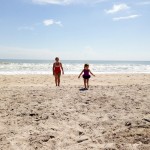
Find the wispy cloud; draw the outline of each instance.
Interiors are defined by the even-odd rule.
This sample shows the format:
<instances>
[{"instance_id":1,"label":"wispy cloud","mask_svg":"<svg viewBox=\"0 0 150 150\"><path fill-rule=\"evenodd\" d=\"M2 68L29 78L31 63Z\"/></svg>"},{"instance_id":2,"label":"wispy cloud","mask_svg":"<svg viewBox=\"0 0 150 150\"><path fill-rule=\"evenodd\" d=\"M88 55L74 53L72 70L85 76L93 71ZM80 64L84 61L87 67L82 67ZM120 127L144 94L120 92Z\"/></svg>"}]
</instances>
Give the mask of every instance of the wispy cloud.
<instances>
[{"instance_id":1,"label":"wispy cloud","mask_svg":"<svg viewBox=\"0 0 150 150\"><path fill-rule=\"evenodd\" d=\"M17 47L1 46L0 44L0 51L1 55L0 57L6 59L10 59L14 58L19 59L51 59L56 57L54 56L58 56L55 54L57 54L56 52L49 48L50 49L46 48L48 49L35 49L28 47L30 48ZM42 56L41 54L42 51Z\"/></svg>"},{"instance_id":2,"label":"wispy cloud","mask_svg":"<svg viewBox=\"0 0 150 150\"><path fill-rule=\"evenodd\" d=\"M125 20L130 19L134 19L140 17L142 15L129 15L131 16L118 17L113 18L113 21Z\"/></svg>"},{"instance_id":3,"label":"wispy cloud","mask_svg":"<svg viewBox=\"0 0 150 150\"><path fill-rule=\"evenodd\" d=\"M42 25L46 26L57 25L61 27L64 25L60 22L62 21L56 21L52 19L46 19L44 20L39 23L35 23L34 25L30 26L22 26L18 27L18 31L22 31L26 30L31 31L35 30L38 26Z\"/></svg>"},{"instance_id":4,"label":"wispy cloud","mask_svg":"<svg viewBox=\"0 0 150 150\"><path fill-rule=\"evenodd\" d=\"M107 0L32 0L33 3L42 4L51 4L62 5L77 4L86 4L93 3L91 4L95 3L93 4L98 3L106 1L109 1Z\"/></svg>"},{"instance_id":5,"label":"wispy cloud","mask_svg":"<svg viewBox=\"0 0 150 150\"><path fill-rule=\"evenodd\" d=\"M34 27L28 26L20 26L22 27L18 27L18 31L26 30L33 31L34 29Z\"/></svg>"},{"instance_id":6,"label":"wispy cloud","mask_svg":"<svg viewBox=\"0 0 150 150\"><path fill-rule=\"evenodd\" d=\"M63 26L61 22L62 21L56 21L52 19L47 19L43 21L43 24L46 26L50 26L55 24L61 26Z\"/></svg>"},{"instance_id":7,"label":"wispy cloud","mask_svg":"<svg viewBox=\"0 0 150 150\"><path fill-rule=\"evenodd\" d=\"M106 10L104 11L108 14L112 14L115 13L126 10L130 8L127 4L121 3L123 4L117 4L119 5L114 4L112 8L113 9Z\"/></svg>"},{"instance_id":8,"label":"wispy cloud","mask_svg":"<svg viewBox=\"0 0 150 150\"><path fill-rule=\"evenodd\" d=\"M69 4L73 1L71 0L31 0L35 3L40 4L59 4L57 5L64 4Z\"/></svg>"},{"instance_id":9,"label":"wispy cloud","mask_svg":"<svg viewBox=\"0 0 150 150\"><path fill-rule=\"evenodd\" d=\"M145 1L141 2L136 3L139 5L150 5L150 1Z\"/></svg>"}]
</instances>

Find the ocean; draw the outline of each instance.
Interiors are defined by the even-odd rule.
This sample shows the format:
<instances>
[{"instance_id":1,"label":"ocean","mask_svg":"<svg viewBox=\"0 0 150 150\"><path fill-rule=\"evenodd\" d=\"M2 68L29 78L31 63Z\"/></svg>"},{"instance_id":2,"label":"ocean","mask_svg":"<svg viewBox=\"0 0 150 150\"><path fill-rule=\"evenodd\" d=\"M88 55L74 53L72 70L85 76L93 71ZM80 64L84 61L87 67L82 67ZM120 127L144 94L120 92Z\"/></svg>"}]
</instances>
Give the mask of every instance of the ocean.
<instances>
[{"instance_id":1,"label":"ocean","mask_svg":"<svg viewBox=\"0 0 150 150\"><path fill-rule=\"evenodd\" d=\"M63 60L60 62L62 62L65 74L79 74L82 70L85 63L88 63L90 66L91 71L96 74L106 74L125 73L146 73L150 74L150 61L109 61L89 60ZM5 59L0 59L0 74L3 75L8 75L27 74L52 74L52 72L53 60L25 60Z\"/></svg>"}]
</instances>

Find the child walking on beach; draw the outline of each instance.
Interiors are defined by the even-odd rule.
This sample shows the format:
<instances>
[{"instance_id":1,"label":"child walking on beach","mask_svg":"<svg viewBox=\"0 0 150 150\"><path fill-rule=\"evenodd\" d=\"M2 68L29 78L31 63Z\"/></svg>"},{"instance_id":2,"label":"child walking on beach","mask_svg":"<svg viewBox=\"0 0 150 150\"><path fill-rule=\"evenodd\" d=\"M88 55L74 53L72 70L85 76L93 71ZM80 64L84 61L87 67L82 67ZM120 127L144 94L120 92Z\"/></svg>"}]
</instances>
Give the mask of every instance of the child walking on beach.
<instances>
[{"instance_id":1,"label":"child walking on beach","mask_svg":"<svg viewBox=\"0 0 150 150\"><path fill-rule=\"evenodd\" d=\"M90 74L94 76L96 76L90 71L89 66L89 64L86 64L85 63L84 68L78 77L79 79L80 77L83 73L84 85L85 89L88 89L89 87L89 78L91 77Z\"/></svg>"},{"instance_id":2,"label":"child walking on beach","mask_svg":"<svg viewBox=\"0 0 150 150\"><path fill-rule=\"evenodd\" d=\"M55 82L56 86L60 86L60 81L61 71L62 69L62 74L64 74L64 70L63 69L62 64L63 63L59 62L59 58L57 56L55 59L55 63L53 65L53 74L55 77Z\"/></svg>"}]
</instances>

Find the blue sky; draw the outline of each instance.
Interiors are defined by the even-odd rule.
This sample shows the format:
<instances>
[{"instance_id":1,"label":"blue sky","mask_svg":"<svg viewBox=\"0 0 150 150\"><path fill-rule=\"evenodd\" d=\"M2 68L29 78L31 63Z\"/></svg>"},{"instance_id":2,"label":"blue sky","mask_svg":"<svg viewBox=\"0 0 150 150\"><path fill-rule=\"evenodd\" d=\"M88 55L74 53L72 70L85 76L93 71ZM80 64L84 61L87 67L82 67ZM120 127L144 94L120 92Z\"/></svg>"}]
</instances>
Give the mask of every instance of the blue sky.
<instances>
[{"instance_id":1,"label":"blue sky","mask_svg":"<svg viewBox=\"0 0 150 150\"><path fill-rule=\"evenodd\" d=\"M78 0L0 0L0 58L3 59L9 58L20 59L54 59L55 56L59 56L62 59L72 59L79 60L77 59L106 60L150 60L150 0Z\"/></svg>"}]
</instances>

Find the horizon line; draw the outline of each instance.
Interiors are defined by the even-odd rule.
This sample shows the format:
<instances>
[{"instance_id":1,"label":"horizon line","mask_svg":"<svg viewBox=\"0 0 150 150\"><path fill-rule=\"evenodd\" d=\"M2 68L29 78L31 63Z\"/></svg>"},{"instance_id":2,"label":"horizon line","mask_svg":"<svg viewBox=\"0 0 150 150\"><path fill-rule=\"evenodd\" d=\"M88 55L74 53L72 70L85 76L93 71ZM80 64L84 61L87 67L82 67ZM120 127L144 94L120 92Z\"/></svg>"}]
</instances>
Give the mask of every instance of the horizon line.
<instances>
[{"instance_id":1,"label":"horizon line","mask_svg":"<svg viewBox=\"0 0 150 150\"><path fill-rule=\"evenodd\" d=\"M103 59L105 60L99 59L94 59L96 60L92 59L59 59L62 61L150 61L150 60L111 60ZM29 60L42 61L53 61L56 59L32 59L28 58L30 59L22 58L0 58L0 60Z\"/></svg>"}]
</instances>

